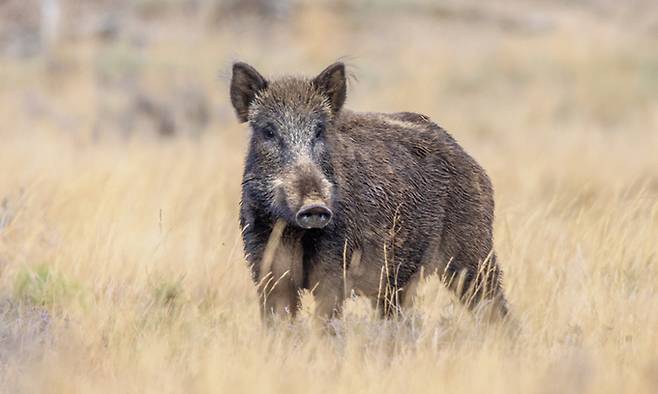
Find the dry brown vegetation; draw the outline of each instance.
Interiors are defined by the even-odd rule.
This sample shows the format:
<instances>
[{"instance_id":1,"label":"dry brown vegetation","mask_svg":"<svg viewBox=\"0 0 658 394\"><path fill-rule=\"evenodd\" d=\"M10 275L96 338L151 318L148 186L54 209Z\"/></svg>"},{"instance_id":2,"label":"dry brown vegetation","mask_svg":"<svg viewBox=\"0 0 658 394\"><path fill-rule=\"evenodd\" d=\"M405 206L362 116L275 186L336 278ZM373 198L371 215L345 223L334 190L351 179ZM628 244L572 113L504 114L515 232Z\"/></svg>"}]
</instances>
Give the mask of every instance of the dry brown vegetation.
<instances>
[{"instance_id":1,"label":"dry brown vegetation","mask_svg":"<svg viewBox=\"0 0 658 394\"><path fill-rule=\"evenodd\" d=\"M76 9L76 23L64 18L65 33L36 54L3 53L0 68L0 390L8 392L373 392L521 392L658 392L658 73L657 8L649 2L633 2L640 10L595 0L571 6L546 2L506 2L482 8L475 3L442 2L440 7L418 2L402 7L383 1L352 6L300 5L267 17L267 10L195 10L161 9L145 0L142 10L124 17L119 29L84 29L88 9ZM344 54L355 76L347 104L352 109L370 111L408 110L426 113L451 132L489 171L496 189L496 244L512 309L522 328L518 337L510 338L466 313L434 277L423 285L417 306L399 321L379 321L362 300L349 300L344 320L336 323L336 336L323 335L312 329L312 297L304 296L303 312L296 323L265 330L259 322L256 294L243 258L237 219L241 167L249 131L237 124L227 99L227 71L232 60L243 59L269 74L312 74Z\"/></svg>"}]
</instances>

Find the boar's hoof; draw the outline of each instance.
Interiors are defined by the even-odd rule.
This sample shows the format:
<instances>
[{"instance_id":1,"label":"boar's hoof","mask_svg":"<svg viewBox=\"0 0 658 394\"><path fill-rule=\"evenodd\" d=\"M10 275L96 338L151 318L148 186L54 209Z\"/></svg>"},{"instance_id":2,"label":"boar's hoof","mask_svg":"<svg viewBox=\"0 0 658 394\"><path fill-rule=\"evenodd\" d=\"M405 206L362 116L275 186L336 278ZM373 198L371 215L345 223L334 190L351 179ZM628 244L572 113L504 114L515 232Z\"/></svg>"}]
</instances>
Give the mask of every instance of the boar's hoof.
<instances>
[{"instance_id":1,"label":"boar's hoof","mask_svg":"<svg viewBox=\"0 0 658 394\"><path fill-rule=\"evenodd\" d=\"M320 204L304 205L296 214L296 223L301 227L306 229L323 228L330 222L333 214L332 214L331 210L324 205Z\"/></svg>"}]
</instances>

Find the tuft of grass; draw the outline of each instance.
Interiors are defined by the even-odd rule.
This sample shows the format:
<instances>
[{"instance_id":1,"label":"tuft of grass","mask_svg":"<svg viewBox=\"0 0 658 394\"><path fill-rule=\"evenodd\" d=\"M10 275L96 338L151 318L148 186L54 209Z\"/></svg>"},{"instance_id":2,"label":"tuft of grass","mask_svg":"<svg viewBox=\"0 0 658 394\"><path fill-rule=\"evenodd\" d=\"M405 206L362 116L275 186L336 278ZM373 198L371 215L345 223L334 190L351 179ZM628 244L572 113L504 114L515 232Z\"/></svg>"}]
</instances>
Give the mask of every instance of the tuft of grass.
<instances>
[{"instance_id":1,"label":"tuft of grass","mask_svg":"<svg viewBox=\"0 0 658 394\"><path fill-rule=\"evenodd\" d=\"M162 306L170 308L175 307L185 300L183 299L184 293L182 285L182 277L177 280L162 279L156 282L153 289L153 297L156 304Z\"/></svg>"}]
</instances>

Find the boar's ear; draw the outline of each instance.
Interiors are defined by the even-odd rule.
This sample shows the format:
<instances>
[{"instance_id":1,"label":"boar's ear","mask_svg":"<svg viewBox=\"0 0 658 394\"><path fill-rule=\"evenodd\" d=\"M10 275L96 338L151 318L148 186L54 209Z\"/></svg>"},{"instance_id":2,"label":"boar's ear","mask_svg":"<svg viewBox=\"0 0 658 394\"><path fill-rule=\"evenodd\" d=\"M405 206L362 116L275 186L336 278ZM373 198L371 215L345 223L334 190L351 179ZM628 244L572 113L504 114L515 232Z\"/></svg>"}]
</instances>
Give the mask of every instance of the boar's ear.
<instances>
[{"instance_id":1,"label":"boar's ear","mask_svg":"<svg viewBox=\"0 0 658 394\"><path fill-rule=\"evenodd\" d=\"M338 62L329 66L316 77L312 81L313 86L324 94L329 98L331 107L334 113L340 111L346 99L346 78L345 67L343 63Z\"/></svg>"},{"instance_id":2,"label":"boar's ear","mask_svg":"<svg viewBox=\"0 0 658 394\"><path fill-rule=\"evenodd\" d=\"M254 68L247 64L242 62L233 63L232 76L230 90L230 95L232 104L235 109L240 122L246 122L248 119L248 112L250 104L252 103L257 93L267 87L267 82Z\"/></svg>"}]
</instances>

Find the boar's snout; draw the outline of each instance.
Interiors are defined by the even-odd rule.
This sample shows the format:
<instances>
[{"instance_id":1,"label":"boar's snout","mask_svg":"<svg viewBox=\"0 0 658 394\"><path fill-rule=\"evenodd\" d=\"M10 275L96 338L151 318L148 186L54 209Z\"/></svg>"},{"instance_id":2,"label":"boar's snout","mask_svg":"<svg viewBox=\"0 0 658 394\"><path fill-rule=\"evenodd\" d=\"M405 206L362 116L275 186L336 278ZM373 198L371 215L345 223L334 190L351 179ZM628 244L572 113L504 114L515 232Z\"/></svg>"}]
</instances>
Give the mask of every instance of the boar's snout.
<instances>
[{"instance_id":1,"label":"boar's snout","mask_svg":"<svg viewBox=\"0 0 658 394\"><path fill-rule=\"evenodd\" d=\"M297 224L301 227L307 229L316 229L323 228L330 222L333 215L330 209L323 204L310 204L302 207L297 213L295 219Z\"/></svg>"}]
</instances>

